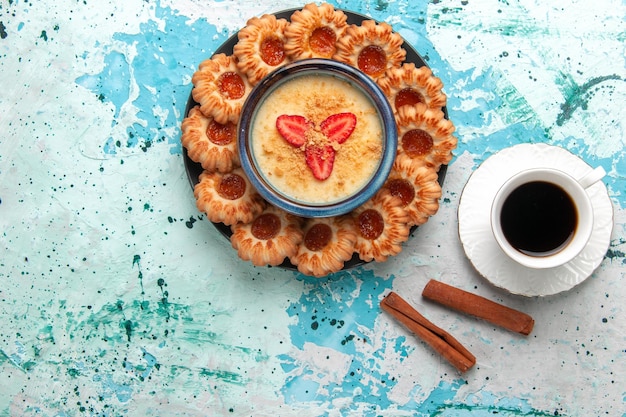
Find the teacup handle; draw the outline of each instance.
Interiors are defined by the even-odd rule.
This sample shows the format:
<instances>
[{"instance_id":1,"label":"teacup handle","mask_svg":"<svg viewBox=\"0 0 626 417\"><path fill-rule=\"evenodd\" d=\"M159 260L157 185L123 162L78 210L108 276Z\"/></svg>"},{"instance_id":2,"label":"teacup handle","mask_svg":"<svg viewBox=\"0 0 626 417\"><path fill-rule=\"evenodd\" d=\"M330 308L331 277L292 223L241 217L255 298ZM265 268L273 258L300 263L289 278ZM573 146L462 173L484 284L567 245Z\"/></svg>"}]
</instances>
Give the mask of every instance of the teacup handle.
<instances>
[{"instance_id":1,"label":"teacup handle","mask_svg":"<svg viewBox=\"0 0 626 417\"><path fill-rule=\"evenodd\" d=\"M590 171L581 178L577 180L581 186L586 189L600 180L607 174L602 166L599 166L594 169Z\"/></svg>"}]
</instances>

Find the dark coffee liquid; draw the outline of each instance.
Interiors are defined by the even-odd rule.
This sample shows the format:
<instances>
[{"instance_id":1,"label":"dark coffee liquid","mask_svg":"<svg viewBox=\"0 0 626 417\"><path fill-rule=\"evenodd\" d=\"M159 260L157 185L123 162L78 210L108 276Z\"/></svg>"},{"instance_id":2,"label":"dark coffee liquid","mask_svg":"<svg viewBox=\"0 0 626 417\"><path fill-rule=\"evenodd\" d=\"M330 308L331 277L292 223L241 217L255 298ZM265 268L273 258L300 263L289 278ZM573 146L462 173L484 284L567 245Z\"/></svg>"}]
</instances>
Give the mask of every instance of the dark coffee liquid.
<instances>
[{"instance_id":1,"label":"dark coffee liquid","mask_svg":"<svg viewBox=\"0 0 626 417\"><path fill-rule=\"evenodd\" d=\"M510 244L519 251L532 256L547 256L558 251L570 241L576 229L578 219L576 207L568 193L558 186L549 182L535 181L521 185L510 194L503 205L501 213L501 224L504 235Z\"/></svg>"}]
</instances>

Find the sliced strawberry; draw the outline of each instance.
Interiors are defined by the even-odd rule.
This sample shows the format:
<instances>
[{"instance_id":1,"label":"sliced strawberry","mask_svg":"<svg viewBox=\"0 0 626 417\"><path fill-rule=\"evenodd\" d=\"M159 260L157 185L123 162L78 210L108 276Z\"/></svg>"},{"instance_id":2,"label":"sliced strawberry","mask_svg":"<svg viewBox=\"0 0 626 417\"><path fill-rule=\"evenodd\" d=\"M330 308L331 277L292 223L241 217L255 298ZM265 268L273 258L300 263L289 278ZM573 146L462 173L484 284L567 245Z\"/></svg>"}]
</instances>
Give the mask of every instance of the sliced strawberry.
<instances>
[{"instance_id":1,"label":"sliced strawberry","mask_svg":"<svg viewBox=\"0 0 626 417\"><path fill-rule=\"evenodd\" d=\"M281 115L276 120L276 126L280 134L287 142L296 147L300 147L306 143L306 138L305 134L307 130L313 127L313 124L303 116L295 115Z\"/></svg>"},{"instance_id":2,"label":"sliced strawberry","mask_svg":"<svg viewBox=\"0 0 626 417\"><path fill-rule=\"evenodd\" d=\"M313 176L319 180L325 180L331 175L334 163L335 153L334 148L330 145L317 146L315 145L308 145L305 151L305 155L307 166L311 169Z\"/></svg>"},{"instance_id":3,"label":"sliced strawberry","mask_svg":"<svg viewBox=\"0 0 626 417\"><path fill-rule=\"evenodd\" d=\"M329 140L342 144L348 139L356 127L357 119L354 114L348 112L342 113L334 114L325 119L320 125L321 130Z\"/></svg>"}]
</instances>

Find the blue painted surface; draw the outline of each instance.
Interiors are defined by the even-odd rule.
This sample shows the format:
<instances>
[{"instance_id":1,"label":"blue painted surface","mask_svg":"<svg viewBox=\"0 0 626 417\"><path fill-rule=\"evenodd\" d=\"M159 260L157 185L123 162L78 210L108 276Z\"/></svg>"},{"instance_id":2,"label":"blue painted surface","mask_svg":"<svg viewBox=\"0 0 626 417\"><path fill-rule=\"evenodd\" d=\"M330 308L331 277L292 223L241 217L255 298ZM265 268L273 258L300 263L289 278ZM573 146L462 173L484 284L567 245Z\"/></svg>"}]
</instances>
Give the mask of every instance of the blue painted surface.
<instances>
[{"instance_id":1,"label":"blue painted surface","mask_svg":"<svg viewBox=\"0 0 626 417\"><path fill-rule=\"evenodd\" d=\"M183 2L160 2L103 3L95 12L88 4L4 2L0 8L0 67L3 72L0 125L5 133L0 142L0 324L0 415L51 416L178 415L182 416L227 415L407 415L430 416L497 415L521 416L626 414L623 305L624 251L625 130L626 67L623 63L625 4L608 0L598 1L593 13L575 1L556 7L535 1L337 2L332 4L387 21L417 49L444 82L450 118L456 125L459 145L448 171L440 212L415 234L401 255L385 264L369 265L319 280L275 268L256 268L238 260L228 244L196 210L183 167L179 132L194 69L255 13L273 12L296 5L292 2ZM616 212L612 242L603 264L584 284L565 294L541 299L521 299L490 287L471 267L463 255L455 229L458 200L468 176L486 158L505 147L524 142L546 142L566 148L609 173L605 181ZM538 325L527 340L423 302L418 295L428 278L439 278L531 313ZM462 376L378 309L378 301L391 289L405 295L418 308L460 338L478 357L477 368ZM585 36L568 46L574 22Z\"/></svg>"}]
</instances>

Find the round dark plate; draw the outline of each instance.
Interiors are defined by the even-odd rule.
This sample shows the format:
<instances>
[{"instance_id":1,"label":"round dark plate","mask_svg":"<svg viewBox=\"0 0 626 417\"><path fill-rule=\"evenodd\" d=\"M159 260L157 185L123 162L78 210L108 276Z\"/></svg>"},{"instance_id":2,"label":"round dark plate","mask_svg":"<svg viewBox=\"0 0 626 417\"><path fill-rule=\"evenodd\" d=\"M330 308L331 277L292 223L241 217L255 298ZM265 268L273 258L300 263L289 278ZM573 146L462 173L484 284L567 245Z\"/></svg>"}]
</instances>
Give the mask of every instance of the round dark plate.
<instances>
[{"instance_id":1,"label":"round dark plate","mask_svg":"<svg viewBox=\"0 0 626 417\"><path fill-rule=\"evenodd\" d=\"M183 156L186 171L192 190L199 181L199 177L203 170L200 164L195 162L188 157L186 149L183 146ZM405 41L402 46L406 51L406 57L405 62L413 62L417 67L428 66L424 60L413 47ZM234 47L238 40L237 34L234 34L219 47L213 54L223 53L227 55L232 55ZM349 11L337 9L343 11L347 16L347 22L350 24L360 24L365 20L372 20L367 16ZM344 270L368 263L359 258L355 253L353 257L344 264ZM230 227L222 223L213 223L216 229L228 240L232 234ZM283 18L289 20L291 15L301 8L293 8L274 13L277 18ZM190 92L184 115L187 116L190 110L197 105ZM438 181L441 186L443 184L447 170L447 165L442 165L438 173ZM298 269L286 259L279 267L294 270ZM446 119L449 117L445 105L442 110ZM411 231L414 232L415 226Z\"/></svg>"}]
</instances>

